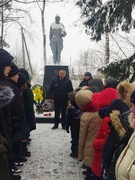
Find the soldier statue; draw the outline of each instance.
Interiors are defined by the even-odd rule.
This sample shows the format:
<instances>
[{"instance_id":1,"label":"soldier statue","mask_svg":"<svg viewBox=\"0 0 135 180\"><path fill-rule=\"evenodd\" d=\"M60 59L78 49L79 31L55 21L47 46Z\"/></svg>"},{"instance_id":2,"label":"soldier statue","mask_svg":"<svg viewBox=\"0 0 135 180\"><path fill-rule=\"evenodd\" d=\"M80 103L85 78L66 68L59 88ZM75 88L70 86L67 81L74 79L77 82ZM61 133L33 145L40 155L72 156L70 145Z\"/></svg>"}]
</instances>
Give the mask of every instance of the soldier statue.
<instances>
[{"instance_id":1,"label":"soldier statue","mask_svg":"<svg viewBox=\"0 0 135 180\"><path fill-rule=\"evenodd\" d=\"M60 21L60 17L61 16L57 15L55 17L55 22L52 23L50 27L49 40L50 38L50 45L53 55L53 60L54 64L60 64L61 56L61 52L63 48L63 37L67 36L66 35L65 27L64 26Z\"/></svg>"}]
</instances>

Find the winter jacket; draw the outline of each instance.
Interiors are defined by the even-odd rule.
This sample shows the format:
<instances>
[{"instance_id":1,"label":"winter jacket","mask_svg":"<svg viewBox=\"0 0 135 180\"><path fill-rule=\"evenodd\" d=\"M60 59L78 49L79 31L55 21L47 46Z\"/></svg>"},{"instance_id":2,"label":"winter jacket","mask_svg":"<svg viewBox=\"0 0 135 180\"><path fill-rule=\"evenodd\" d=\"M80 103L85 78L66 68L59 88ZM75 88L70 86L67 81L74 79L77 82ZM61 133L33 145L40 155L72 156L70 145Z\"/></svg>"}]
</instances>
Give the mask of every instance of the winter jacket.
<instances>
[{"instance_id":1,"label":"winter jacket","mask_svg":"<svg viewBox=\"0 0 135 180\"><path fill-rule=\"evenodd\" d=\"M6 146L6 150L5 148L2 144L1 146L0 163L0 179L3 180L9 180L9 170L11 173L11 166L10 166L12 155L12 130L11 121L10 108L10 104L8 100L7 101L7 97L10 97L10 101L11 101L13 97L13 93L11 89L11 88L8 87L8 89L4 86L6 86L6 82L4 72L5 67L10 66L11 62L13 59L13 57L5 50L0 48L0 86L1 84L2 88L5 88L4 99L3 96L0 96L0 132L2 135L6 140L8 145ZM1 104L3 103L3 99L6 102L4 106L2 108ZM7 169L7 162L8 160L9 165ZM1 99L2 97L2 101ZM7 149L7 153L6 151Z\"/></svg>"},{"instance_id":2,"label":"winter jacket","mask_svg":"<svg viewBox=\"0 0 135 180\"><path fill-rule=\"evenodd\" d=\"M54 102L68 102L68 94L73 91L73 89L71 81L68 79L67 78L61 79L59 77L57 78L53 80L52 80L49 90L49 99L54 99Z\"/></svg>"},{"instance_id":3,"label":"winter jacket","mask_svg":"<svg viewBox=\"0 0 135 180\"><path fill-rule=\"evenodd\" d=\"M73 123L75 125L76 122L78 124L80 122L80 118L82 114L82 113L81 109L75 104L77 103L71 103L73 104L69 106L67 110L66 125L66 129L69 130L69 129L72 125Z\"/></svg>"},{"instance_id":4,"label":"winter jacket","mask_svg":"<svg viewBox=\"0 0 135 180\"><path fill-rule=\"evenodd\" d=\"M35 117L34 106L33 95L32 91L28 86L24 91L23 89L22 97L23 95L24 106L26 119L28 124L29 130L31 131L36 129L36 124Z\"/></svg>"},{"instance_id":5,"label":"winter jacket","mask_svg":"<svg viewBox=\"0 0 135 180\"><path fill-rule=\"evenodd\" d=\"M10 103L7 104L7 102L4 107L3 105L0 109L0 120L1 128L0 126L2 136L7 140L8 144L8 155L10 156L12 153L12 125L11 120L10 105L11 101L10 99ZM0 86L1 84L3 88L4 87L7 86L7 84L6 86L7 82L4 77L0 77ZM9 86L8 86L10 93L9 91L9 96L12 96L11 99L13 98L13 92ZM6 100L6 97L5 98Z\"/></svg>"},{"instance_id":6,"label":"winter jacket","mask_svg":"<svg viewBox=\"0 0 135 180\"><path fill-rule=\"evenodd\" d=\"M88 86L90 85L88 83L90 79L86 80L84 79L80 82L79 87Z\"/></svg>"},{"instance_id":7,"label":"winter jacket","mask_svg":"<svg viewBox=\"0 0 135 180\"><path fill-rule=\"evenodd\" d=\"M27 123L25 115L24 106L22 99L21 93L17 86L17 83L10 79L8 79L6 83L8 86L12 88L14 93L14 97L11 102L10 110L11 114L12 130L12 140L13 142L17 142L23 139L24 139L28 138L29 134L28 124Z\"/></svg>"},{"instance_id":8,"label":"winter jacket","mask_svg":"<svg viewBox=\"0 0 135 180\"><path fill-rule=\"evenodd\" d=\"M94 156L92 165L92 169L91 167L93 173L98 177L101 177L102 167L102 155L105 143L106 143L108 136L110 132L110 127L108 126L108 122L112 121L111 120L110 117L105 117L102 121L102 122L99 129L98 133L93 143L94 151Z\"/></svg>"},{"instance_id":9,"label":"winter jacket","mask_svg":"<svg viewBox=\"0 0 135 180\"><path fill-rule=\"evenodd\" d=\"M116 163L115 170L116 180L134 180L135 178L135 132L133 132L133 133L129 140L127 145L122 152L118 159ZM129 121L131 126L134 126L135 118L135 115L132 113L130 113L129 117ZM135 128L135 127L132 127L134 128Z\"/></svg>"},{"instance_id":10,"label":"winter jacket","mask_svg":"<svg viewBox=\"0 0 135 180\"><path fill-rule=\"evenodd\" d=\"M116 180L134 180L135 178L135 132L134 132L129 140L128 144L127 145L123 151L122 152L117 161L115 169Z\"/></svg>"},{"instance_id":11,"label":"winter jacket","mask_svg":"<svg viewBox=\"0 0 135 180\"><path fill-rule=\"evenodd\" d=\"M93 142L95 138L98 131L99 127L101 123L101 120L99 116L97 111L93 108L93 106L91 102L91 98L93 94L91 91L87 90L81 90L76 94L75 98L76 102L80 108L81 108L83 112L81 118L80 126L79 139L78 155L78 159L81 160L83 160L85 165L89 167L91 167L93 159Z\"/></svg>"},{"instance_id":12,"label":"winter jacket","mask_svg":"<svg viewBox=\"0 0 135 180\"><path fill-rule=\"evenodd\" d=\"M7 140L9 140L9 139L6 129L5 123L3 117L2 107L8 104L9 104L12 99L14 95L12 90L8 87L5 86L1 87L0 85L0 179L3 180L10 180L10 176L8 162L7 153L7 149L9 149L9 143L8 145ZM3 137L2 135L3 133Z\"/></svg>"},{"instance_id":13,"label":"winter jacket","mask_svg":"<svg viewBox=\"0 0 135 180\"><path fill-rule=\"evenodd\" d=\"M10 180L10 176L8 163L7 154L7 150L6 145L7 147L7 143L6 138L5 140L1 134L0 132L0 179L3 180Z\"/></svg>"},{"instance_id":14,"label":"winter jacket","mask_svg":"<svg viewBox=\"0 0 135 180\"><path fill-rule=\"evenodd\" d=\"M110 180L114 180L116 179L115 174L115 168L116 162L121 153L127 144L128 141L133 131L133 130L131 127L129 132L127 127L129 126L128 119L129 111L126 112L122 114L120 114L120 112L116 110L115 110L110 114L111 122L110 121L109 124L111 131L109 135L106 143L104 148L103 155L103 163L104 161L103 168L103 172L106 172L107 174L107 179Z\"/></svg>"},{"instance_id":15,"label":"winter jacket","mask_svg":"<svg viewBox=\"0 0 135 180\"><path fill-rule=\"evenodd\" d=\"M94 103L95 108L99 109L99 114L102 119L103 119L99 129L98 132L98 133L93 143L94 149L94 155L92 167L92 171L97 177L101 177L102 163L102 155L105 143L106 143L108 136L110 132L110 126L109 128L108 124L111 120L109 116L108 118L108 106L114 99L118 98L118 94L116 90L112 88L106 88L100 92L96 93L93 94L92 99Z\"/></svg>"}]
</instances>

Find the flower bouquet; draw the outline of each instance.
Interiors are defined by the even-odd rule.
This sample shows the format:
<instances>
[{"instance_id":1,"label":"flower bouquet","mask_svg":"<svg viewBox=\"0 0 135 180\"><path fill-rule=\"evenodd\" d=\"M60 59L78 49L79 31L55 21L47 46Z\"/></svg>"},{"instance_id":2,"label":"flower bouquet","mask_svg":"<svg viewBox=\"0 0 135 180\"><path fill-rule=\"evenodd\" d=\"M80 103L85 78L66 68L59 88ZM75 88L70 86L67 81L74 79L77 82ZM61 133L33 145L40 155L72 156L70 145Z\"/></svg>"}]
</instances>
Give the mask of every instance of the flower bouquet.
<instances>
[{"instance_id":1,"label":"flower bouquet","mask_svg":"<svg viewBox=\"0 0 135 180\"><path fill-rule=\"evenodd\" d=\"M39 85L34 85L32 88L33 97L35 104L36 108L36 112L39 114L44 112L43 111L42 106L45 100L45 90L43 86Z\"/></svg>"}]
</instances>

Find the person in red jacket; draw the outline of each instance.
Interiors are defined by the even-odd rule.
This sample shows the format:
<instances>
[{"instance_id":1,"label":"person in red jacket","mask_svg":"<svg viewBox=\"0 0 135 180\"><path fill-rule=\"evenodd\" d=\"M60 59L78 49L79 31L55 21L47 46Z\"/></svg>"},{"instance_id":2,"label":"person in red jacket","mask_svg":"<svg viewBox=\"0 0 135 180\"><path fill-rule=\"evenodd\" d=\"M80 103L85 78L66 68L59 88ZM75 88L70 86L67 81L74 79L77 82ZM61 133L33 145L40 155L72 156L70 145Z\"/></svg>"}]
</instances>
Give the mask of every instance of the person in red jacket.
<instances>
[{"instance_id":1,"label":"person in red jacket","mask_svg":"<svg viewBox=\"0 0 135 180\"><path fill-rule=\"evenodd\" d=\"M93 140L94 154L93 161L91 169L94 174L97 178L97 180L100 179L102 172L102 155L103 149L107 139L110 132L110 127L108 126L108 122L110 122L110 117L108 115L108 106L114 99L118 98L118 94L116 90L113 88L107 88L102 91L94 94L93 95L92 99L94 103L94 106L98 109L98 113L99 113L101 119L103 119L99 129L96 137L94 141Z\"/></svg>"},{"instance_id":2,"label":"person in red jacket","mask_svg":"<svg viewBox=\"0 0 135 180\"><path fill-rule=\"evenodd\" d=\"M100 118L101 117L103 119L99 130L97 135L93 143L94 151L94 156L92 165L92 169L91 167L93 173L97 176L97 180L98 178L100 179L102 172L102 157L103 149L107 139L110 132L110 127L109 129L108 122L112 121L111 120L109 116L108 118L107 111L108 108L107 107L103 108L99 111Z\"/></svg>"}]
</instances>

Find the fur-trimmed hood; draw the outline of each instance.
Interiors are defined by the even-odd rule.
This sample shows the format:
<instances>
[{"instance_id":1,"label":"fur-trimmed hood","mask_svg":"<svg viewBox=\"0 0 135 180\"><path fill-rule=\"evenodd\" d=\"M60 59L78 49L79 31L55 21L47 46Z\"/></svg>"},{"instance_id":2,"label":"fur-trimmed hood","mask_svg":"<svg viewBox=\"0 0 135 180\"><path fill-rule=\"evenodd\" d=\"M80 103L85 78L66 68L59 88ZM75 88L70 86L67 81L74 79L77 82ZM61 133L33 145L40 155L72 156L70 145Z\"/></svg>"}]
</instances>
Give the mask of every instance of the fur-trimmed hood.
<instances>
[{"instance_id":1,"label":"fur-trimmed hood","mask_svg":"<svg viewBox=\"0 0 135 180\"><path fill-rule=\"evenodd\" d=\"M9 104L12 99L14 95L13 91L10 87L6 86L0 86L0 108L8 104L8 102Z\"/></svg>"},{"instance_id":2,"label":"fur-trimmed hood","mask_svg":"<svg viewBox=\"0 0 135 180\"><path fill-rule=\"evenodd\" d=\"M100 92L94 93L92 97L92 101L94 105L95 109L99 110L100 109L105 107L109 105L113 100L118 98L118 94L116 90L117 89L111 88L107 88L105 89Z\"/></svg>"},{"instance_id":3,"label":"fur-trimmed hood","mask_svg":"<svg viewBox=\"0 0 135 180\"><path fill-rule=\"evenodd\" d=\"M120 111L116 110L114 110L114 112L113 110L111 114L110 112L110 116L112 124L118 134L121 140L124 136L125 138L126 132L126 131L123 126L119 117L120 113Z\"/></svg>"},{"instance_id":4,"label":"fur-trimmed hood","mask_svg":"<svg viewBox=\"0 0 135 180\"><path fill-rule=\"evenodd\" d=\"M132 84L125 80L125 81L120 82L117 87L116 90L117 88L118 94L120 99L126 103L129 107L129 109L132 105L132 103L130 101L130 96L134 89L133 84ZM124 99L124 92L126 92L126 96Z\"/></svg>"},{"instance_id":5,"label":"fur-trimmed hood","mask_svg":"<svg viewBox=\"0 0 135 180\"><path fill-rule=\"evenodd\" d=\"M129 116L129 114L130 110L127 104L123 102L123 101L119 99L116 99L112 101L108 107L108 113L111 119L112 124L118 134L121 140L126 134L126 130L124 126L123 127L123 122L126 122L124 123L128 122L128 119L127 112Z\"/></svg>"}]
</instances>

